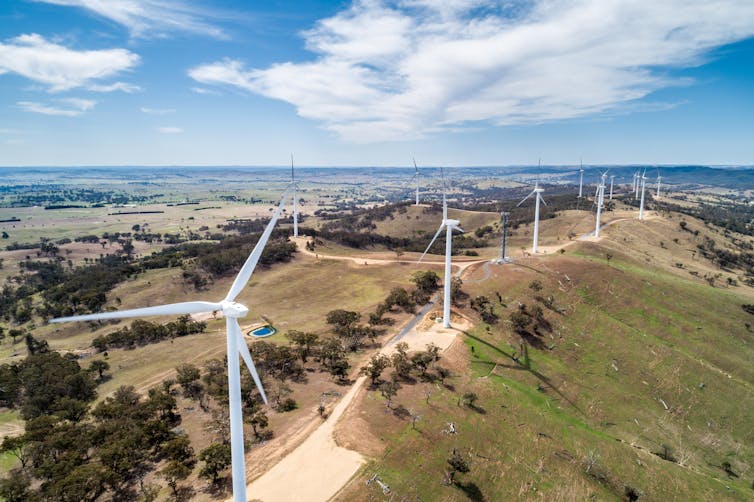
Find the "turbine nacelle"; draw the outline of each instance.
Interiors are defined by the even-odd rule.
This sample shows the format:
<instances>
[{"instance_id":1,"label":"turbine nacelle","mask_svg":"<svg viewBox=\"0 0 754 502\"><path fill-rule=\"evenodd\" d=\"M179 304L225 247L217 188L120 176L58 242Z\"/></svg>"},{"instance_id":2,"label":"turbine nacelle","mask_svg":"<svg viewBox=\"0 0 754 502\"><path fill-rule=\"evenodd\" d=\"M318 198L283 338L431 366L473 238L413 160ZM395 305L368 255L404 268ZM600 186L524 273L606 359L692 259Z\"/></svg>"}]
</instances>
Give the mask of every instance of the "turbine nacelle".
<instances>
[{"instance_id":1,"label":"turbine nacelle","mask_svg":"<svg viewBox=\"0 0 754 502\"><path fill-rule=\"evenodd\" d=\"M226 300L221 302L223 315L228 318L243 318L248 314L249 310L246 306L236 302Z\"/></svg>"}]
</instances>

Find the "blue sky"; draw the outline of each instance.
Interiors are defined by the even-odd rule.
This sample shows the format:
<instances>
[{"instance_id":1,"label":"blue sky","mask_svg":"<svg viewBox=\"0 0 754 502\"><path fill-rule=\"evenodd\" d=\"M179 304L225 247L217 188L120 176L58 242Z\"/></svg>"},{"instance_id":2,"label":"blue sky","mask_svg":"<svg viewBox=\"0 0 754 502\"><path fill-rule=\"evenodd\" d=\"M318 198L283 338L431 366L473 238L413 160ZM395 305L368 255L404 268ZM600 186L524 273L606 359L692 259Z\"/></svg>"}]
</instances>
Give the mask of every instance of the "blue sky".
<instances>
[{"instance_id":1,"label":"blue sky","mask_svg":"<svg viewBox=\"0 0 754 502\"><path fill-rule=\"evenodd\" d=\"M489 165L534 164L540 156L544 164L615 163L754 165L754 4L749 0L658 0L651 2L631 0L382 0L285 2L148 0L3 0L0 13L0 165L285 165L292 151L301 166L408 165L414 155L420 165Z\"/></svg>"}]
</instances>

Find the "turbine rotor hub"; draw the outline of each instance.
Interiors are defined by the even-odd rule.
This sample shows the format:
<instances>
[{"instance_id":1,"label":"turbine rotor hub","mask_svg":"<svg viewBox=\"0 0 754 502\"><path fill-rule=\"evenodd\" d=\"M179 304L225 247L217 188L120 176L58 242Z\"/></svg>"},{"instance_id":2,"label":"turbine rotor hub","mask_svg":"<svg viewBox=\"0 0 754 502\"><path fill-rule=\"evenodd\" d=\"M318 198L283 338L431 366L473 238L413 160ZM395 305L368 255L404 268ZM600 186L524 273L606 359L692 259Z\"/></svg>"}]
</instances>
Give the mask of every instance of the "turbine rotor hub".
<instances>
[{"instance_id":1,"label":"turbine rotor hub","mask_svg":"<svg viewBox=\"0 0 754 502\"><path fill-rule=\"evenodd\" d=\"M222 307L222 311L225 317L232 318L240 318L245 317L248 313L248 308L240 303L227 301L221 302Z\"/></svg>"}]
</instances>

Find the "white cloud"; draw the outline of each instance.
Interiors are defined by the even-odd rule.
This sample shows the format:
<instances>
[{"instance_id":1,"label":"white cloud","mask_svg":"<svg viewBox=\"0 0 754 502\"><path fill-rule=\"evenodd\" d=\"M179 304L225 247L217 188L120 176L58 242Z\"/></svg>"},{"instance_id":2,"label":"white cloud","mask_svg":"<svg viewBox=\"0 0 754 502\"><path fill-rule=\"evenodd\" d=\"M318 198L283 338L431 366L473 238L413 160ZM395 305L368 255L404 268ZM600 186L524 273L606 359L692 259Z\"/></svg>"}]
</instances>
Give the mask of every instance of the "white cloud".
<instances>
[{"instance_id":1,"label":"white cloud","mask_svg":"<svg viewBox=\"0 0 754 502\"><path fill-rule=\"evenodd\" d=\"M49 104L27 101L20 101L15 104L25 111L30 112L49 115L75 117L81 115L87 111L93 109L97 102L93 100L74 98L64 98L53 101L59 104Z\"/></svg>"},{"instance_id":2,"label":"white cloud","mask_svg":"<svg viewBox=\"0 0 754 502\"><path fill-rule=\"evenodd\" d=\"M216 91L200 87L193 87L192 86L191 91L197 94L204 95L219 95L222 94Z\"/></svg>"},{"instance_id":3,"label":"white cloud","mask_svg":"<svg viewBox=\"0 0 754 502\"><path fill-rule=\"evenodd\" d=\"M168 126L166 127L160 127L157 129L159 133L166 134L179 134L184 132L183 128L178 127Z\"/></svg>"},{"instance_id":4,"label":"white cloud","mask_svg":"<svg viewBox=\"0 0 754 502\"><path fill-rule=\"evenodd\" d=\"M159 37L171 32L186 32L226 39L225 32L205 20L214 14L188 2L180 0L35 0L44 3L82 8L108 19L127 28L133 37L150 38Z\"/></svg>"},{"instance_id":5,"label":"white cloud","mask_svg":"<svg viewBox=\"0 0 754 502\"><path fill-rule=\"evenodd\" d=\"M232 86L294 104L300 116L321 122L325 128L352 142L365 142L413 139L475 123L514 125L563 120L614 111L663 87L689 83L669 76L669 70L702 64L713 49L754 35L754 3L749 0L656 0L648 3L631 0L518 0L511 2L488 0L361 0L331 18L323 19L303 35L308 49L317 55L309 62L283 62L264 69L249 69L239 60L227 59L189 69L189 76L203 84Z\"/></svg>"},{"instance_id":6,"label":"white cloud","mask_svg":"<svg viewBox=\"0 0 754 502\"><path fill-rule=\"evenodd\" d=\"M104 85L99 84L89 85L87 88L88 90L96 92L109 92L120 91L129 94L135 93L141 91L141 87L137 85L121 82L115 82L115 83Z\"/></svg>"},{"instance_id":7,"label":"white cloud","mask_svg":"<svg viewBox=\"0 0 754 502\"><path fill-rule=\"evenodd\" d=\"M140 60L139 56L125 49L114 49L77 51L49 41L37 34L25 34L12 39L7 43L0 43L0 70L16 73L24 77L47 85L50 91L63 91L79 87L97 86L92 81L108 78L136 66Z\"/></svg>"},{"instance_id":8,"label":"white cloud","mask_svg":"<svg viewBox=\"0 0 754 502\"><path fill-rule=\"evenodd\" d=\"M175 113L176 109L158 109L146 107L141 107L140 110L143 113L153 115L165 115Z\"/></svg>"}]
</instances>

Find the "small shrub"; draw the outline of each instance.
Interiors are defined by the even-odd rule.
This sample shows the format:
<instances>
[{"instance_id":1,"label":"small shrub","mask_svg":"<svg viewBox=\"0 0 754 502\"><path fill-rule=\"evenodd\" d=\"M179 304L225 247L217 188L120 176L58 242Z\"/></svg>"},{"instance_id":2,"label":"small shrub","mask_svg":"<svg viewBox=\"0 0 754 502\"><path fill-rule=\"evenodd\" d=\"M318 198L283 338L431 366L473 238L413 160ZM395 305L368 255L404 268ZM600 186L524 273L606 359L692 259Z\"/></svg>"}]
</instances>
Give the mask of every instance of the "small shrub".
<instances>
[{"instance_id":1,"label":"small shrub","mask_svg":"<svg viewBox=\"0 0 754 502\"><path fill-rule=\"evenodd\" d=\"M281 412L287 412L292 411L298 408L297 402L292 398L287 398L280 403L279 410Z\"/></svg>"}]
</instances>

